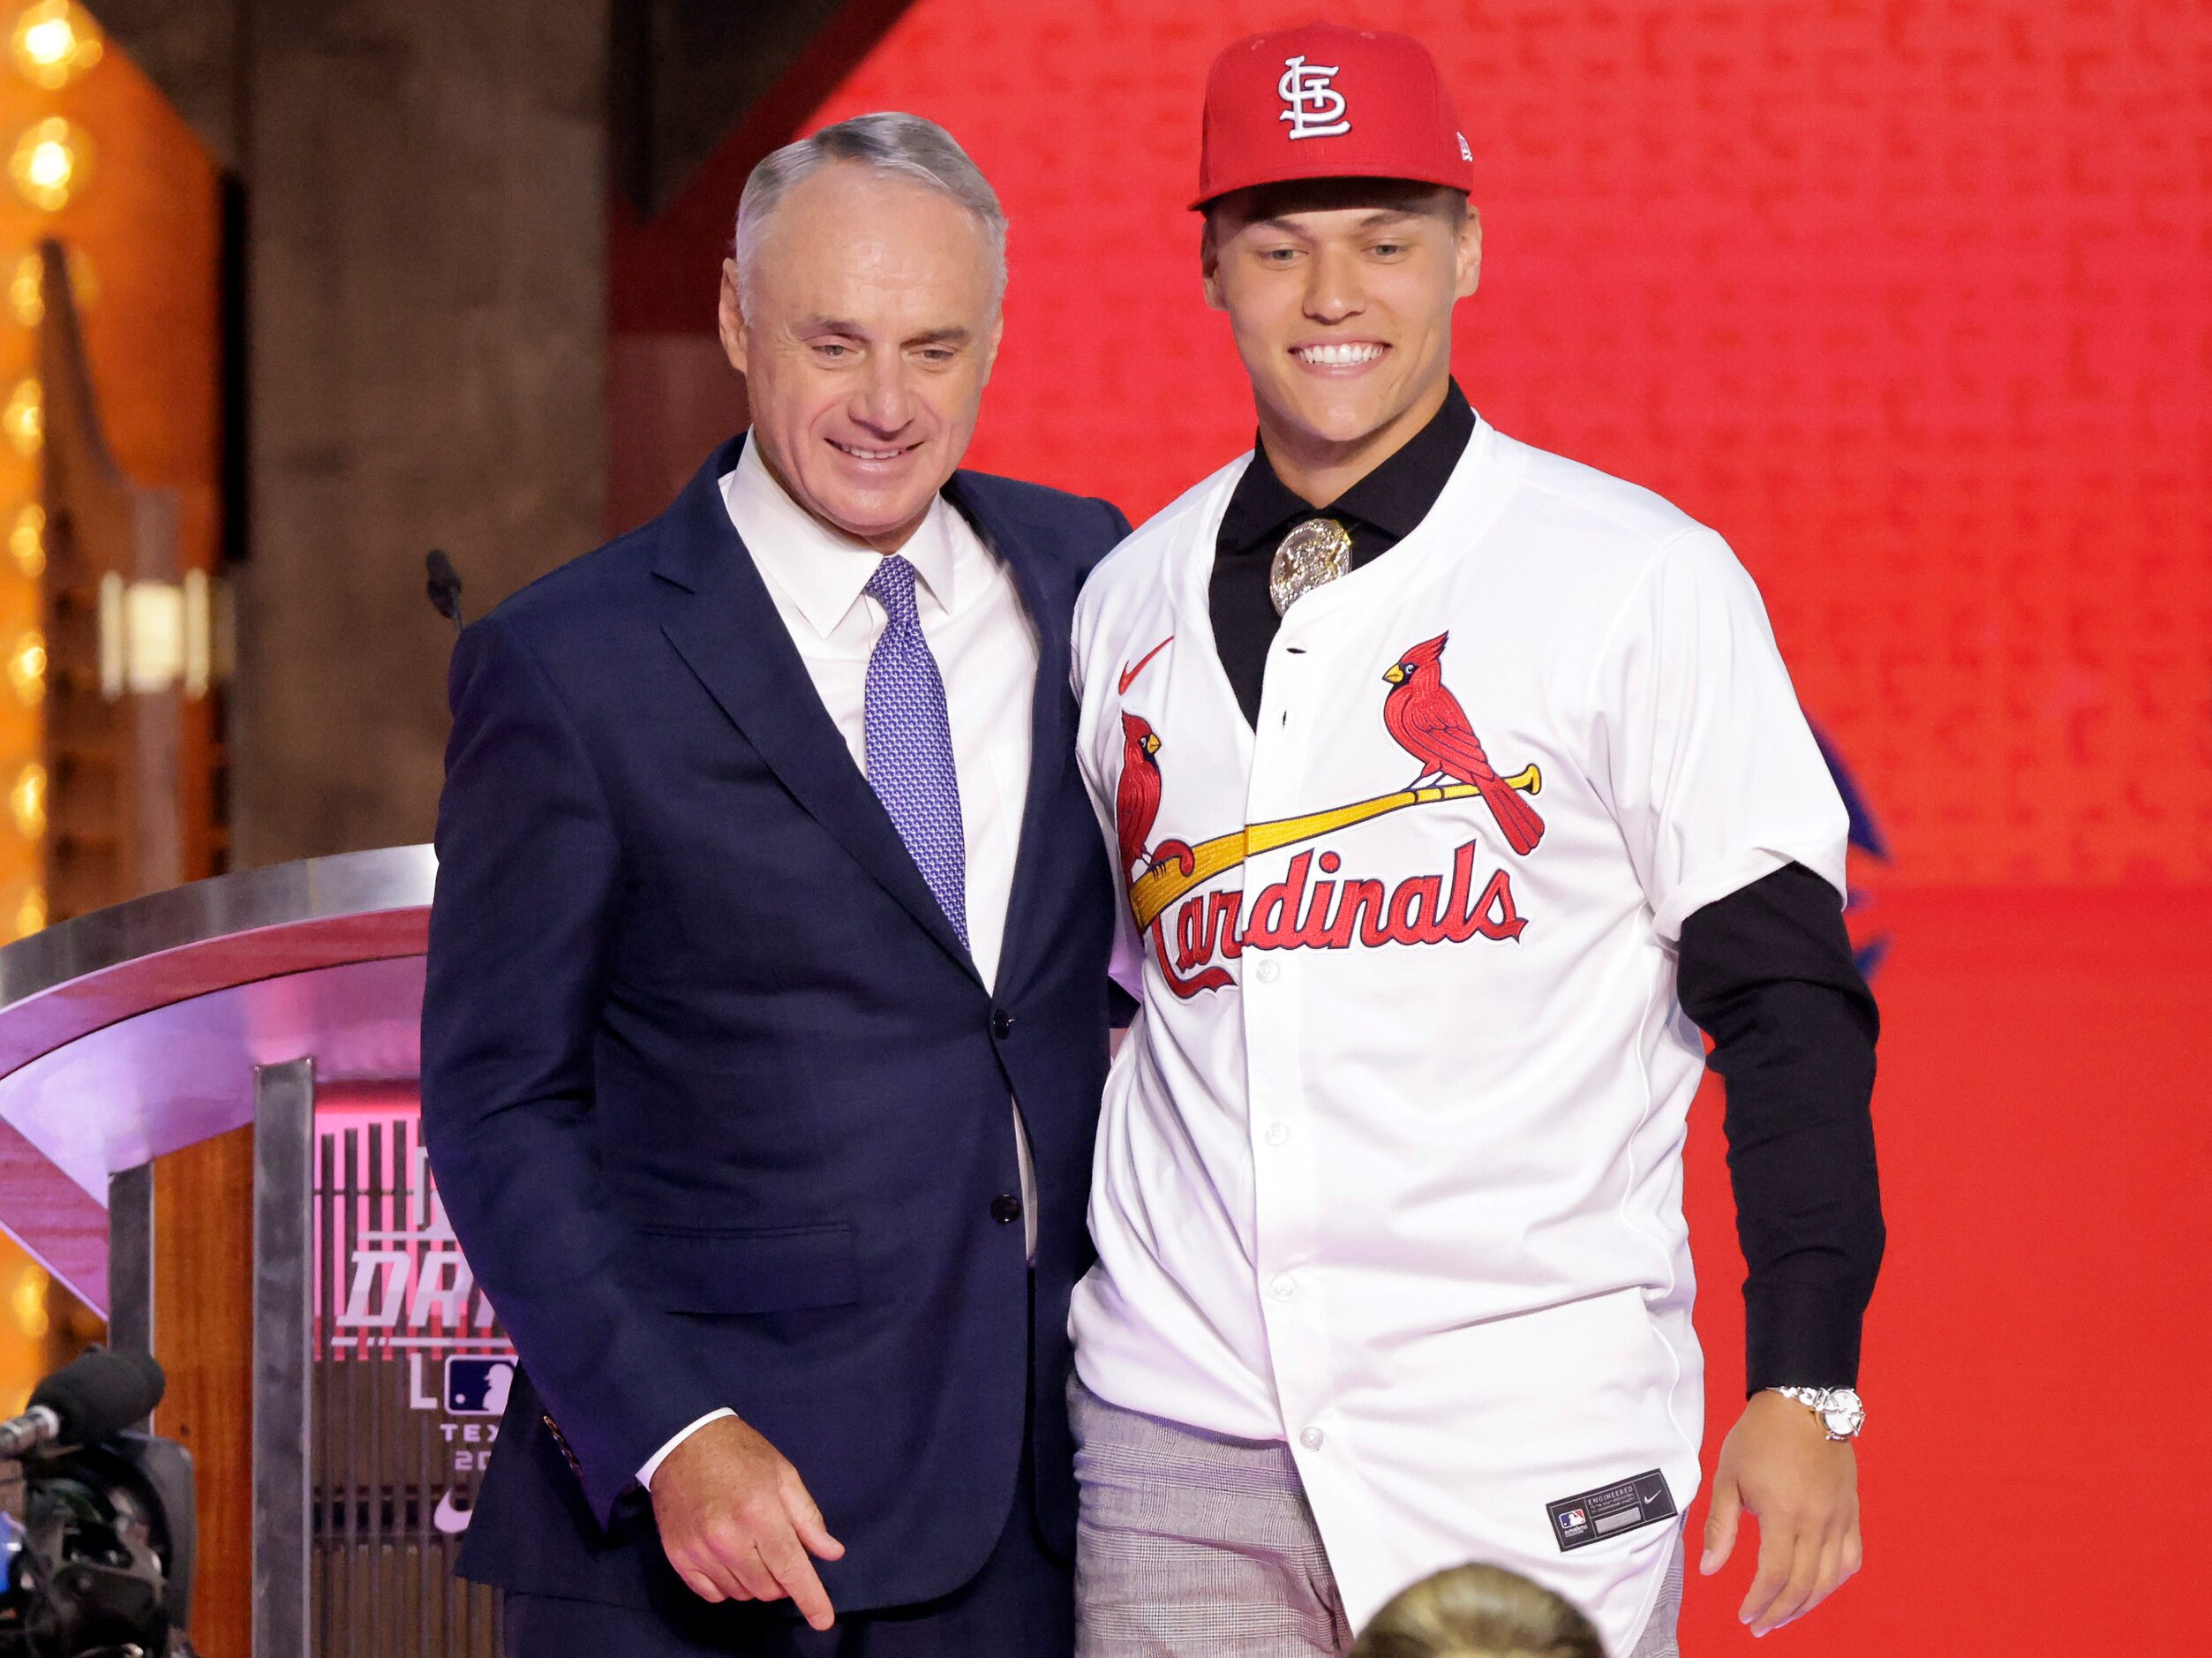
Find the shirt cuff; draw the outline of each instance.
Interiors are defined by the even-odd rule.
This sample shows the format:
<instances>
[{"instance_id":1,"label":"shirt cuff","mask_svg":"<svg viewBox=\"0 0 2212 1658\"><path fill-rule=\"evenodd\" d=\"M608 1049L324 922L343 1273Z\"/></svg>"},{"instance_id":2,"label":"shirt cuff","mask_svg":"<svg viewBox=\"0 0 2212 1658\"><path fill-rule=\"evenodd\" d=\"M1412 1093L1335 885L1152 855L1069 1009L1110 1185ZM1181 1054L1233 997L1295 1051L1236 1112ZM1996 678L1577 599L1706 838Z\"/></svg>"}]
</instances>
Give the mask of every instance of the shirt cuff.
<instances>
[{"instance_id":1,"label":"shirt cuff","mask_svg":"<svg viewBox=\"0 0 2212 1658\"><path fill-rule=\"evenodd\" d=\"M703 1415L673 1436L640 1468L637 1478L639 1484L650 1491L655 1473L670 1454L682 1443L711 1422L736 1414L732 1408L724 1407Z\"/></svg>"},{"instance_id":2,"label":"shirt cuff","mask_svg":"<svg viewBox=\"0 0 2212 1658\"><path fill-rule=\"evenodd\" d=\"M1858 1383L1862 1326L1867 1295L1840 1287L1760 1284L1755 1280L1746 1284L1747 1395L1777 1386L1855 1387Z\"/></svg>"}]
</instances>

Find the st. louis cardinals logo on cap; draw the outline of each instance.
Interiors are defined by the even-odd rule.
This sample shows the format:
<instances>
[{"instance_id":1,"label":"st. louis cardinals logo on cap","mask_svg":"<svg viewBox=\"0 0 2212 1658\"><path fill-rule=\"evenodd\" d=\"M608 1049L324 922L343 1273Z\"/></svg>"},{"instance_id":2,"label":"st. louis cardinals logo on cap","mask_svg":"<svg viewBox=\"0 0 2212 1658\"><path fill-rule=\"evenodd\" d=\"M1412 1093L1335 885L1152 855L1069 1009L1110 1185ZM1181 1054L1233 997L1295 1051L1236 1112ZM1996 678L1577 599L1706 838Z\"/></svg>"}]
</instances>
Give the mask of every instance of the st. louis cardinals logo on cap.
<instances>
[{"instance_id":1,"label":"st. louis cardinals logo on cap","mask_svg":"<svg viewBox=\"0 0 2212 1658\"><path fill-rule=\"evenodd\" d=\"M1288 57L1277 89L1286 107L1278 118L1291 124L1289 137L1293 139L1343 135L1351 130L1351 122L1346 117L1347 99L1331 85L1340 68L1310 64L1303 54Z\"/></svg>"},{"instance_id":2,"label":"st. louis cardinals logo on cap","mask_svg":"<svg viewBox=\"0 0 2212 1658\"><path fill-rule=\"evenodd\" d=\"M1218 55L1209 73L1205 104L1197 207L1235 190L1296 180L1351 177L1404 180L1467 191L1472 184L1470 150L1459 127L1451 97L1434 61L1418 42L1399 34L1315 24L1241 41Z\"/></svg>"},{"instance_id":3,"label":"st. louis cardinals logo on cap","mask_svg":"<svg viewBox=\"0 0 2212 1658\"><path fill-rule=\"evenodd\" d=\"M1219 961L1238 959L1245 949L1347 948L1516 939L1529 923L1516 908L1509 870L1500 865L1478 886L1476 840L1456 848L1450 872L1412 874L1389 889L1383 879L1344 873L1343 855L1333 849L1298 852L1282 879L1262 888L1247 912L1241 892L1199 890L1252 857L1313 840L1408 808L1480 797L1513 855L1529 856L1544 837L1544 822L1524 797L1541 791L1541 772L1533 763L1509 778L1496 772L1458 701L1441 680L1441 659L1449 635L1440 635L1407 648L1381 676L1391 687L1381 712L1386 731L1420 766L1406 788L1340 806L1241 828L1194 844L1177 839L1150 840L1162 803L1162 739L1147 718L1123 709L1124 752L1116 795L1116 836L1132 915L1170 989L1183 999L1235 983ZM1155 647L1120 677L1125 694L1161 647Z\"/></svg>"}]
</instances>

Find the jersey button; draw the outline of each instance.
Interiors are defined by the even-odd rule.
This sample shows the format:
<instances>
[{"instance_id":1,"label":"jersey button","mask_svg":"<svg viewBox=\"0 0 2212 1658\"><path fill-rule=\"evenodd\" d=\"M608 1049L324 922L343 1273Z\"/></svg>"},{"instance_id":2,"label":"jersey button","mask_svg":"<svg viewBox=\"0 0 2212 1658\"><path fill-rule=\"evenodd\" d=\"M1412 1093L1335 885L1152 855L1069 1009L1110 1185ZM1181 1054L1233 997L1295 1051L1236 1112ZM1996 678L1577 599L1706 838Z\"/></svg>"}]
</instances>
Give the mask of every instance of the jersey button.
<instances>
[{"instance_id":1,"label":"jersey button","mask_svg":"<svg viewBox=\"0 0 2212 1658\"><path fill-rule=\"evenodd\" d=\"M1290 1137L1290 1130L1287 1125L1281 1122L1276 1122L1269 1126L1266 1132L1265 1137L1268 1143L1272 1146L1283 1146Z\"/></svg>"},{"instance_id":2,"label":"jersey button","mask_svg":"<svg viewBox=\"0 0 2212 1658\"><path fill-rule=\"evenodd\" d=\"M1322 1446L1326 1438L1323 1433L1318 1427L1308 1427L1300 1434L1300 1442L1303 1446L1310 1451L1319 1451Z\"/></svg>"},{"instance_id":3,"label":"jersey button","mask_svg":"<svg viewBox=\"0 0 2212 1658\"><path fill-rule=\"evenodd\" d=\"M1258 977L1263 982L1274 982L1277 977L1280 970L1276 962L1271 959L1263 959L1257 968Z\"/></svg>"},{"instance_id":4,"label":"jersey button","mask_svg":"<svg viewBox=\"0 0 2212 1658\"><path fill-rule=\"evenodd\" d=\"M1290 1300L1296 1293L1296 1281L1290 1275L1286 1273L1276 1277L1270 1286L1272 1294L1279 1300Z\"/></svg>"},{"instance_id":5,"label":"jersey button","mask_svg":"<svg viewBox=\"0 0 2212 1658\"><path fill-rule=\"evenodd\" d=\"M1002 1225L1010 1225L1020 1219L1023 1212L1023 1205L1019 1196L1012 1194L1002 1194L993 1198L989 1210L994 1220Z\"/></svg>"}]
</instances>

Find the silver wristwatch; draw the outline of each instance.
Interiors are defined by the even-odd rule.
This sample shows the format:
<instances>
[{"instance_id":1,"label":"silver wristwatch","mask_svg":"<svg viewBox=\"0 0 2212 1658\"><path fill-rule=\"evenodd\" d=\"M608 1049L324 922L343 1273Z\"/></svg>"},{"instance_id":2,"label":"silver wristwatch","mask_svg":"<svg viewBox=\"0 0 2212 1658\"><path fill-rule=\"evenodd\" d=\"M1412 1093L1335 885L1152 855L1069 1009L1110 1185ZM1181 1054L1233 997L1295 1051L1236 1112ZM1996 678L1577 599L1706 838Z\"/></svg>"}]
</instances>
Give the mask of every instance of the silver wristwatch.
<instances>
[{"instance_id":1,"label":"silver wristwatch","mask_svg":"<svg viewBox=\"0 0 2212 1658\"><path fill-rule=\"evenodd\" d=\"M1863 1404L1855 1390L1848 1388L1831 1389L1790 1386L1770 1390L1810 1408L1820 1421L1829 1442L1854 1441L1862 1432L1865 1418Z\"/></svg>"}]
</instances>

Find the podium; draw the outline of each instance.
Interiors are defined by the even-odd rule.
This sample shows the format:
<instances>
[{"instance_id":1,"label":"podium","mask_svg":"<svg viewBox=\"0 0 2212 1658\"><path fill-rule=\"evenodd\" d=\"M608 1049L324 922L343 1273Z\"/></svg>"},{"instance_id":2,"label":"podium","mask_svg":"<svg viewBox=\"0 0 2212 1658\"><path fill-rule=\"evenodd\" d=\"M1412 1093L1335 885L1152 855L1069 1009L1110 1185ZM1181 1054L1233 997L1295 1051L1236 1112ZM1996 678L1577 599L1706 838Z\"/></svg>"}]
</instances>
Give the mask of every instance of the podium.
<instances>
[{"instance_id":1,"label":"podium","mask_svg":"<svg viewBox=\"0 0 2212 1658\"><path fill-rule=\"evenodd\" d=\"M111 1344L153 1351L171 1380L154 1429L183 1441L195 1457L200 1542L192 1636L208 1658L496 1658L497 1597L450 1574L515 1368L513 1352L460 1252L433 1187L418 1133L420 1011L434 855L409 846L317 859L195 883L64 921L0 950L0 1225L109 1322Z\"/></svg>"}]
</instances>

